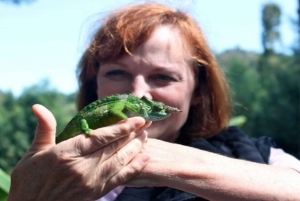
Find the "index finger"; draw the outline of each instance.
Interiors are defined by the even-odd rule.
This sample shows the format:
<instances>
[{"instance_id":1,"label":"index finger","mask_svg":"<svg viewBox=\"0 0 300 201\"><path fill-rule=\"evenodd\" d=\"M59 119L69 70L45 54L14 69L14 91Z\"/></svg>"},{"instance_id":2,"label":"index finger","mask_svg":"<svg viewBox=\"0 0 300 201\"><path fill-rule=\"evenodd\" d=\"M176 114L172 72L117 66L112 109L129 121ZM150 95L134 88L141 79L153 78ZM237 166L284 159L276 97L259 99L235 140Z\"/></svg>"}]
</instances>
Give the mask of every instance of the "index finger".
<instances>
[{"instance_id":1,"label":"index finger","mask_svg":"<svg viewBox=\"0 0 300 201\"><path fill-rule=\"evenodd\" d=\"M72 147L73 151L72 150L73 154L69 152L72 156L71 157L83 156L94 152L115 141L128 136L133 132L132 138L133 138L142 132L145 128L149 126L149 123L146 123L144 119L140 117L133 117L126 120L123 120L116 124L109 126L93 130L91 136L83 135L79 135L71 139L64 141L57 145L61 147L61 149L65 149L65 147Z\"/></svg>"}]
</instances>

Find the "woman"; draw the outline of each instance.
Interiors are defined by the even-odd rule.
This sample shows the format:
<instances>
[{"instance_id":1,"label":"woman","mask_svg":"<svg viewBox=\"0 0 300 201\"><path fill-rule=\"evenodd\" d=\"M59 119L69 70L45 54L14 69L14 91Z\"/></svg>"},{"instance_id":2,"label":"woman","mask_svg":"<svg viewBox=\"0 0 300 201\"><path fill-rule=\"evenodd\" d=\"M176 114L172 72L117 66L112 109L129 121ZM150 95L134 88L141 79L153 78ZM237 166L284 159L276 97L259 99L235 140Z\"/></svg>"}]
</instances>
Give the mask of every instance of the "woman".
<instances>
[{"instance_id":1,"label":"woman","mask_svg":"<svg viewBox=\"0 0 300 201\"><path fill-rule=\"evenodd\" d=\"M55 120L51 113L40 105L34 105L33 110L39 122L35 138L30 150L17 165L12 175L12 185L9 200L91 200L103 197L99 200L274 200L300 200L300 168L299 161L284 152L281 157L274 157L273 142L268 138L251 139L237 128L227 127L231 114L229 91L222 72L207 45L200 29L192 18L183 13L158 4L142 4L123 8L112 13L97 32L91 44L84 54L78 66L80 85L78 100L78 109L99 98L116 93L131 93L138 97L145 96L150 99L163 102L168 105L179 108L183 111L159 122L147 123L141 118L136 117L120 123L93 131L93 135L89 138L81 135L55 145ZM284 164L280 167L274 165L279 163Z\"/></svg>"}]
</instances>

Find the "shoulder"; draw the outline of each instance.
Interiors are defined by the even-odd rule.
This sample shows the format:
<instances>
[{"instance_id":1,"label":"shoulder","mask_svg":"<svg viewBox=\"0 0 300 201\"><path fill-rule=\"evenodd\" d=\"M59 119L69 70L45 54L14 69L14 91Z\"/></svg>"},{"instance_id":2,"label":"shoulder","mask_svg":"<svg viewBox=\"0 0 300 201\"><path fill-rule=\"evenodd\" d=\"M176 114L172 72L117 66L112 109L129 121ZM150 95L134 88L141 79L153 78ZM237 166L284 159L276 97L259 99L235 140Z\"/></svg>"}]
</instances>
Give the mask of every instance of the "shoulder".
<instances>
[{"instance_id":1,"label":"shoulder","mask_svg":"<svg viewBox=\"0 0 300 201\"><path fill-rule=\"evenodd\" d=\"M233 126L226 129L225 129L216 136L218 138L222 137L221 138L225 140L228 144L232 146L234 152L238 148L241 154L251 158L257 158L255 159L261 158L263 163L268 164L268 163L270 156L270 151L272 147L276 147L276 144L272 138L267 136L256 137L252 137L248 135L238 127ZM256 161L258 160L253 160Z\"/></svg>"},{"instance_id":2,"label":"shoulder","mask_svg":"<svg viewBox=\"0 0 300 201\"><path fill-rule=\"evenodd\" d=\"M250 137L240 129L237 127L228 127L222 131L218 134L210 138L206 139L198 139L189 145L197 148L208 151L221 154L229 157L251 161L261 163L268 163L269 156L270 152L270 148L272 145L272 140L268 138L264 137L260 138L252 138Z\"/></svg>"}]
</instances>

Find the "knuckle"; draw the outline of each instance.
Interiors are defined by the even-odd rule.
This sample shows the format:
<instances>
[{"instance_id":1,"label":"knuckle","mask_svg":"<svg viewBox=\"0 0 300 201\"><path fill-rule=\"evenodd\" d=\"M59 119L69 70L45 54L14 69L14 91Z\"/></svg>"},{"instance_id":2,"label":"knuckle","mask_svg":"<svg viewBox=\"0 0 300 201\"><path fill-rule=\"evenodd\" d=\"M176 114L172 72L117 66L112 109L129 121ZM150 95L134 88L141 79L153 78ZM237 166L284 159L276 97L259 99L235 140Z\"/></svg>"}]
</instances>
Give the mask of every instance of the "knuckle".
<instances>
[{"instance_id":1,"label":"knuckle","mask_svg":"<svg viewBox=\"0 0 300 201\"><path fill-rule=\"evenodd\" d=\"M123 167L123 171L119 172L117 177L118 183L122 183L127 181L129 180L138 174L143 170L145 165L136 161L134 162L130 162L124 169Z\"/></svg>"},{"instance_id":2,"label":"knuckle","mask_svg":"<svg viewBox=\"0 0 300 201\"><path fill-rule=\"evenodd\" d=\"M79 140L75 140L77 141L74 141L74 146L69 148L65 147L64 149L60 149L53 153L53 157L57 158L57 160L64 163L67 162L73 161L76 157L80 156L80 149L81 151L83 147L83 143Z\"/></svg>"},{"instance_id":3,"label":"knuckle","mask_svg":"<svg viewBox=\"0 0 300 201\"><path fill-rule=\"evenodd\" d=\"M77 165L72 168L73 173L79 177L83 178L84 176L85 174L86 176L86 172L88 168L87 165L81 164L82 165Z\"/></svg>"},{"instance_id":4,"label":"knuckle","mask_svg":"<svg viewBox=\"0 0 300 201\"><path fill-rule=\"evenodd\" d=\"M129 169L129 173L133 175L137 173L141 172L144 167L144 165L141 165L143 164L136 162L134 162L130 164Z\"/></svg>"},{"instance_id":5,"label":"knuckle","mask_svg":"<svg viewBox=\"0 0 300 201\"><path fill-rule=\"evenodd\" d=\"M119 128L119 131L121 135L126 135L130 134L133 130L133 128L127 123L125 124L121 124Z\"/></svg>"},{"instance_id":6,"label":"knuckle","mask_svg":"<svg viewBox=\"0 0 300 201\"><path fill-rule=\"evenodd\" d=\"M115 155L115 159L118 165L123 167L127 165L129 161L129 156L131 155L124 151L117 151Z\"/></svg>"},{"instance_id":7,"label":"knuckle","mask_svg":"<svg viewBox=\"0 0 300 201\"><path fill-rule=\"evenodd\" d=\"M90 180L86 180L82 185L82 188L81 189L85 191L90 191L95 189L95 184L94 179L88 179Z\"/></svg>"},{"instance_id":8,"label":"knuckle","mask_svg":"<svg viewBox=\"0 0 300 201\"><path fill-rule=\"evenodd\" d=\"M97 146L101 145L105 145L109 143L109 138L105 135L95 134L97 135L93 135L91 136L93 145Z\"/></svg>"}]
</instances>

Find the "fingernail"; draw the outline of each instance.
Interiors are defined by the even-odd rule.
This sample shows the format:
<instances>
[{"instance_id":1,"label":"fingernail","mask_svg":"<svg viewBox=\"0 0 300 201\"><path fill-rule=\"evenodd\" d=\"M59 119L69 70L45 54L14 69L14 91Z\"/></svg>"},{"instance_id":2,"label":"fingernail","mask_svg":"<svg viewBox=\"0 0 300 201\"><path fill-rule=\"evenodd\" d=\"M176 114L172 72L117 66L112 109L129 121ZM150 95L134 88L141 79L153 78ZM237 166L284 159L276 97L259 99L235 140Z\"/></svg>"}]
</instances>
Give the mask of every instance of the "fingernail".
<instances>
[{"instance_id":1,"label":"fingernail","mask_svg":"<svg viewBox=\"0 0 300 201\"><path fill-rule=\"evenodd\" d=\"M136 120L135 125L137 128L143 127L145 124L145 120L143 118L139 117L135 117L136 119L140 119L138 120Z\"/></svg>"},{"instance_id":2,"label":"fingernail","mask_svg":"<svg viewBox=\"0 0 300 201\"><path fill-rule=\"evenodd\" d=\"M144 130L143 134L145 135L144 142L146 143L148 139L148 132Z\"/></svg>"},{"instance_id":3,"label":"fingernail","mask_svg":"<svg viewBox=\"0 0 300 201\"><path fill-rule=\"evenodd\" d=\"M141 135L137 135L139 136L137 137L141 139L141 141L146 142L148 133L145 131L144 131L139 134Z\"/></svg>"}]
</instances>

